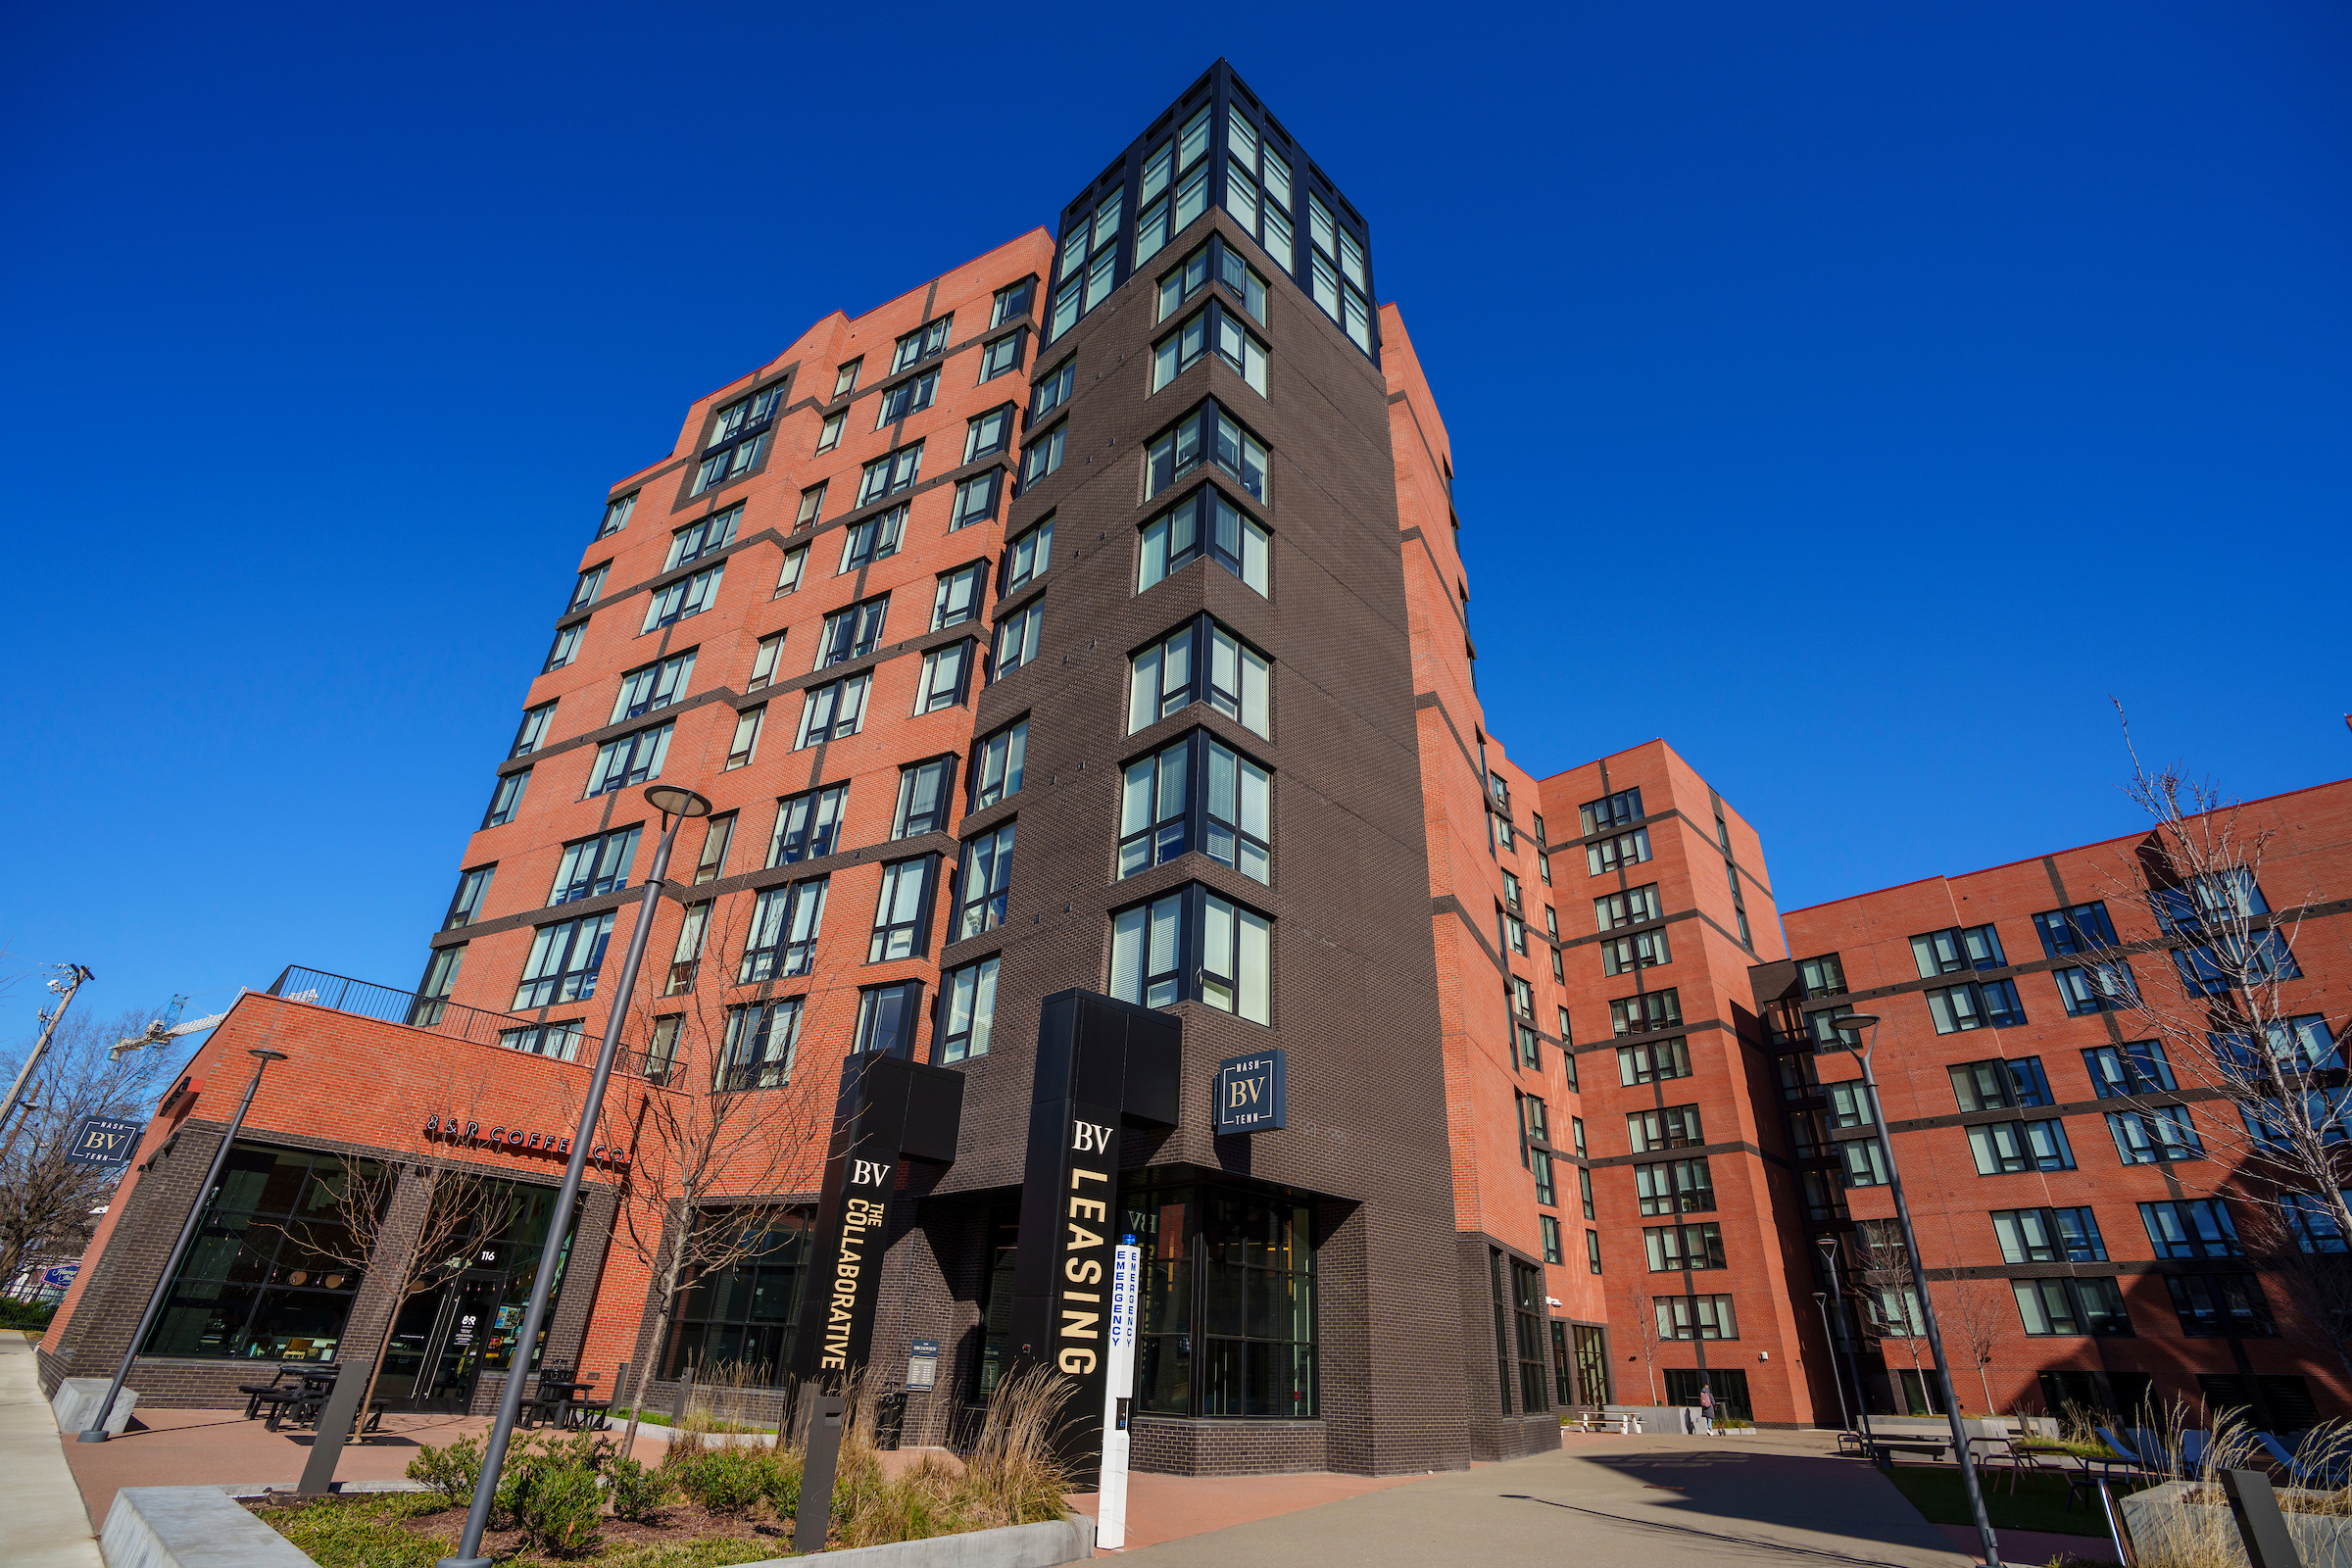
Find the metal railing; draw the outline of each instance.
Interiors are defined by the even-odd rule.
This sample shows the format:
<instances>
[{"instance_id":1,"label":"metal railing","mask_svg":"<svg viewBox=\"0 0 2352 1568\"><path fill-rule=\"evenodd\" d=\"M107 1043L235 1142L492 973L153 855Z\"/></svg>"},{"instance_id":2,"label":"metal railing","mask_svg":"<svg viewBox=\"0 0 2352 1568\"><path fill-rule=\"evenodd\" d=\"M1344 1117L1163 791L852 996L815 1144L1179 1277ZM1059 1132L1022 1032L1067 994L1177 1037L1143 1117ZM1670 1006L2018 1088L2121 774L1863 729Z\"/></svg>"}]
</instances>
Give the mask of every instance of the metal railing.
<instances>
[{"instance_id":1,"label":"metal railing","mask_svg":"<svg viewBox=\"0 0 2352 1568\"><path fill-rule=\"evenodd\" d=\"M498 1013L357 979L289 965L264 994L487 1045L500 1046L504 1032L531 1028L534 1020L520 1015ZM621 1076L640 1077L659 1085L668 1084L676 1073L676 1063L668 1057L649 1058L645 1051L623 1047L616 1052L615 1072ZM581 1036L581 1043L592 1065L594 1043Z\"/></svg>"}]
</instances>

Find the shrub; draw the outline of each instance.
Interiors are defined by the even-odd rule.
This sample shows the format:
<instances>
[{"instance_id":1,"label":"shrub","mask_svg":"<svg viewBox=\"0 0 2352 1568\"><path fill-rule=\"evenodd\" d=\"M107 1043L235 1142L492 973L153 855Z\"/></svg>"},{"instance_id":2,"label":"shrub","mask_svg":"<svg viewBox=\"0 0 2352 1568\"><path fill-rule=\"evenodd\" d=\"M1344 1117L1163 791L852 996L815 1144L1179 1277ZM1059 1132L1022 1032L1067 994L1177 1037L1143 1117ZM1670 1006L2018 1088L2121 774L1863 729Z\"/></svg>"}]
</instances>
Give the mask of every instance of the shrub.
<instances>
[{"instance_id":1,"label":"shrub","mask_svg":"<svg viewBox=\"0 0 2352 1568\"><path fill-rule=\"evenodd\" d=\"M662 1468L688 1497L714 1513L730 1514L748 1511L777 1485L777 1469L773 1457L763 1448L728 1446L671 1455Z\"/></svg>"},{"instance_id":2,"label":"shrub","mask_svg":"<svg viewBox=\"0 0 2352 1568\"><path fill-rule=\"evenodd\" d=\"M55 1303L36 1303L0 1298L0 1328L23 1329L39 1329L47 1327L54 1315L56 1308Z\"/></svg>"},{"instance_id":3,"label":"shrub","mask_svg":"<svg viewBox=\"0 0 2352 1568\"><path fill-rule=\"evenodd\" d=\"M805 1454L800 1450L791 1450L774 1455L767 1495L779 1517L797 1516L804 1472Z\"/></svg>"},{"instance_id":4,"label":"shrub","mask_svg":"<svg viewBox=\"0 0 2352 1568\"><path fill-rule=\"evenodd\" d=\"M405 1472L408 1478L427 1485L450 1506L468 1506L478 1481L483 1455L483 1445L479 1438L465 1438L442 1447L425 1446L410 1461Z\"/></svg>"},{"instance_id":5,"label":"shrub","mask_svg":"<svg viewBox=\"0 0 2352 1568\"><path fill-rule=\"evenodd\" d=\"M641 1523L655 1521L665 1505L673 1499L676 1490L673 1478L657 1468L649 1467L632 1458L612 1460L606 1472L613 1511L620 1519Z\"/></svg>"},{"instance_id":6,"label":"shrub","mask_svg":"<svg viewBox=\"0 0 2352 1568\"><path fill-rule=\"evenodd\" d=\"M603 1497L595 1473L585 1465L551 1462L521 1464L514 1477L500 1489L507 1509L530 1544L552 1555L564 1556L583 1554L598 1543Z\"/></svg>"}]
</instances>

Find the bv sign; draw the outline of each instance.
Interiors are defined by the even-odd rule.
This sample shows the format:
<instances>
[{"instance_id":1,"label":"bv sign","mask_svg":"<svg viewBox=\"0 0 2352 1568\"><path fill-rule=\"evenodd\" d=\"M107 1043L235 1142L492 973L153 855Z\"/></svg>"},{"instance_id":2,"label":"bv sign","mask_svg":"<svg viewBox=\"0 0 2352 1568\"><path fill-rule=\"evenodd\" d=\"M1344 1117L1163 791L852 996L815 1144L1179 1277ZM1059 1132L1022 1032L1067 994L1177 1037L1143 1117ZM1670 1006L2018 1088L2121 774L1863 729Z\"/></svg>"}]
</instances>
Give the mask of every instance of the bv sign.
<instances>
[{"instance_id":1,"label":"bv sign","mask_svg":"<svg viewBox=\"0 0 2352 1568\"><path fill-rule=\"evenodd\" d=\"M83 1118L76 1128L68 1156L70 1161L105 1166L125 1164L131 1159L139 1144L143 1124L132 1120L93 1116Z\"/></svg>"},{"instance_id":2,"label":"bv sign","mask_svg":"<svg viewBox=\"0 0 2352 1568\"><path fill-rule=\"evenodd\" d=\"M1219 1136L1284 1129L1287 1125L1287 1064L1284 1051L1276 1049L1221 1062L1215 1080L1215 1131Z\"/></svg>"}]
</instances>

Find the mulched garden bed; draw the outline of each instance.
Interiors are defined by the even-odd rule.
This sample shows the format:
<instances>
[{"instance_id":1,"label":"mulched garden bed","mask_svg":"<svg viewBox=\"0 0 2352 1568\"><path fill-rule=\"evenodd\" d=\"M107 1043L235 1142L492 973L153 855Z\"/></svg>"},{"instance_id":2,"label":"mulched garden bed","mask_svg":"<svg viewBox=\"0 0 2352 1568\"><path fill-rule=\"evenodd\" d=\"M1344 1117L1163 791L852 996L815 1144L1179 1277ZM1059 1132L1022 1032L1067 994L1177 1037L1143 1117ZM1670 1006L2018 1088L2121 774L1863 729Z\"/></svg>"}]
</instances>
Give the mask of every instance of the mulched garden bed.
<instances>
[{"instance_id":1,"label":"mulched garden bed","mask_svg":"<svg viewBox=\"0 0 2352 1568\"><path fill-rule=\"evenodd\" d=\"M327 1568L427 1568L455 1550L466 1514L432 1494L362 1494L306 1501L249 1500L246 1506ZM719 1515L683 1499L663 1510L659 1525L604 1519L601 1544L589 1553L562 1560L523 1552L521 1532L493 1530L484 1535L483 1554L519 1568L560 1562L574 1568L716 1568L791 1555L791 1520L776 1518L764 1507L749 1515Z\"/></svg>"}]
</instances>

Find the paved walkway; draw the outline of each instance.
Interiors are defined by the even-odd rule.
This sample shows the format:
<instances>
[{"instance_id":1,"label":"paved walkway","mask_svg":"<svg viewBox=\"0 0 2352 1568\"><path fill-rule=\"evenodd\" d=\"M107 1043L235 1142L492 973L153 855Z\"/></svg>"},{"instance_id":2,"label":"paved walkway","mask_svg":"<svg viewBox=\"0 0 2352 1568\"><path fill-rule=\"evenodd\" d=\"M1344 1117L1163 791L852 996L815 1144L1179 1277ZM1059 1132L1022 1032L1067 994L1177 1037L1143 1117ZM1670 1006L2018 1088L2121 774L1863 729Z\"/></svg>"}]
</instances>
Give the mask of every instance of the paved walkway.
<instances>
[{"instance_id":1,"label":"paved walkway","mask_svg":"<svg viewBox=\"0 0 2352 1568\"><path fill-rule=\"evenodd\" d=\"M91 1522L74 1483L55 1419L39 1393L34 1348L18 1331L0 1331L0 1521L5 1521L5 1560L14 1568L103 1568Z\"/></svg>"},{"instance_id":2,"label":"paved walkway","mask_svg":"<svg viewBox=\"0 0 2352 1568\"><path fill-rule=\"evenodd\" d=\"M1788 1568L1961 1568L1969 1561L1876 1470L1860 1462L1827 1457L1810 1444L1641 1435L1446 1474L1123 1553L1154 1568L1296 1568L1299 1564L1345 1564L1348 1568L1423 1568L1434 1561L1553 1565L1572 1553L1581 1568L1653 1568L1661 1561Z\"/></svg>"}]
</instances>

